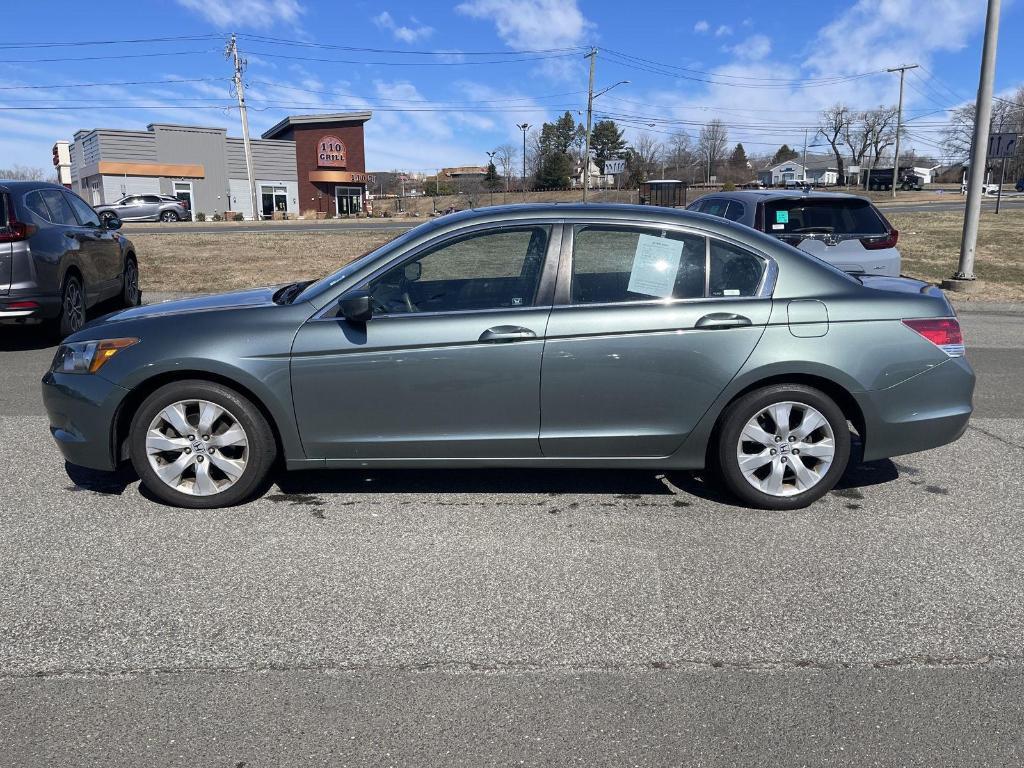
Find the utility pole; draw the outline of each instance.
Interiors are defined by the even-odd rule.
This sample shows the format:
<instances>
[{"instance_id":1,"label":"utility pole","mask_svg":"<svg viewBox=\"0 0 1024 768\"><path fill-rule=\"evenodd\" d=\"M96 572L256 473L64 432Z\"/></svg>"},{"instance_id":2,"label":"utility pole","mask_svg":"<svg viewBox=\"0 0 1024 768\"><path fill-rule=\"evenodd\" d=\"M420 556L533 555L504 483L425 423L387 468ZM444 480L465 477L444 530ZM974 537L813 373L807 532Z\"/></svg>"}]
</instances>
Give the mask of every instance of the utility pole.
<instances>
[{"instance_id":1,"label":"utility pole","mask_svg":"<svg viewBox=\"0 0 1024 768\"><path fill-rule=\"evenodd\" d=\"M590 145L591 137L592 110L594 95L594 80L597 49L593 46L589 53L584 56L590 58L588 95L587 118L585 144L585 155L583 159L583 203L587 202L589 182Z\"/></svg>"},{"instance_id":2,"label":"utility pole","mask_svg":"<svg viewBox=\"0 0 1024 768\"><path fill-rule=\"evenodd\" d=\"M254 220L258 220L259 216L254 176L253 163L246 107L244 95L244 86L242 75L245 62L239 55L237 46L236 35L232 32L225 53L226 58L233 58L234 73L233 80L239 107L243 137L243 142L252 210Z\"/></svg>"},{"instance_id":3,"label":"utility pole","mask_svg":"<svg viewBox=\"0 0 1024 768\"><path fill-rule=\"evenodd\" d=\"M517 124L517 126L523 133L522 167L522 191L526 192L526 167L527 155L526 150L527 136L527 132L531 125L525 122L522 124Z\"/></svg>"},{"instance_id":4,"label":"utility pole","mask_svg":"<svg viewBox=\"0 0 1024 768\"><path fill-rule=\"evenodd\" d=\"M967 287L962 281L975 281L974 265L988 146L988 139L991 126L991 108L996 58L1000 9L1000 0L988 0L986 23L980 76L976 102L975 123L970 164L964 224L958 268L951 281L943 281L943 287L962 290Z\"/></svg>"},{"instance_id":5,"label":"utility pole","mask_svg":"<svg viewBox=\"0 0 1024 768\"><path fill-rule=\"evenodd\" d=\"M807 178L806 172L807 154L808 134L808 130L809 129L805 128L805 133L803 149L802 165L803 169L802 175L803 177L803 183L806 184Z\"/></svg>"},{"instance_id":6,"label":"utility pole","mask_svg":"<svg viewBox=\"0 0 1024 768\"><path fill-rule=\"evenodd\" d=\"M920 65L905 65L900 67L888 68L888 72L900 72L900 81L897 120L897 126L895 138L893 172L893 176L891 188L892 194L892 198L896 199L897 187L899 180L899 176L898 172L899 166L900 137L902 126L902 113L905 70L917 68Z\"/></svg>"}]
</instances>

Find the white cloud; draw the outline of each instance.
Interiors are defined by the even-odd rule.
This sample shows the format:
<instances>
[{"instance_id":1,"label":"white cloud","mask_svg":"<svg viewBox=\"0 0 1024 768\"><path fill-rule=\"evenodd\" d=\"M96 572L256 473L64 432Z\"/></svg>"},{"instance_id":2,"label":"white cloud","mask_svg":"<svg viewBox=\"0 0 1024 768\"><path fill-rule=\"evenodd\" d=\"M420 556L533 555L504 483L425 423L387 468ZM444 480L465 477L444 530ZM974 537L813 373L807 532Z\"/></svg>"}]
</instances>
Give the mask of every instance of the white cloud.
<instances>
[{"instance_id":1,"label":"white cloud","mask_svg":"<svg viewBox=\"0 0 1024 768\"><path fill-rule=\"evenodd\" d=\"M705 20L700 20L695 23L693 28L694 32L700 34L704 34L708 32L710 28L709 23Z\"/></svg>"},{"instance_id":2,"label":"white cloud","mask_svg":"<svg viewBox=\"0 0 1024 768\"><path fill-rule=\"evenodd\" d=\"M716 37L728 36L733 34L733 30L731 26L723 24L718 27L715 32Z\"/></svg>"},{"instance_id":3,"label":"white cloud","mask_svg":"<svg viewBox=\"0 0 1024 768\"><path fill-rule=\"evenodd\" d=\"M593 31L594 24L585 18L577 4L577 0L467 0L455 7L457 11L473 18L489 20L495 24L498 35L508 47L518 50L528 50L575 47L584 44L587 35ZM549 76L566 77L573 71L566 59L550 59L542 62L542 68Z\"/></svg>"},{"instance_id":4,"label":"white cloud","mask_svg":"<svg viewBox=\"0 0 1024 768\"><path fill-rule=\"evenodd\" d=\"M176 0L180 5L201 15L217 28L238 27L269 28L281 23L296 25L305 9L299 0Z\"/></svg>"},{"instance_id":5,"label":"white cloud","mask_svg":"<svg viewBox=\"0 0 1024 768\"><path fill-rule=\"evenodd\" d=\"M772 52L772 44L771 39L764 35L760 34L755 34L732 46L726 46L724 50L742 59L754 61L766 58Z\"/></svg>"},{"instance_id":6,"label":"white cloud","mask_svg":"<svg viewBox=\"0 0 1024 768\"><path fill-rule=\"evenodd\" d=\"M391 31L394 37L403 42L410 43L430 37L434 31L432 27L420 24L414 17L409 20L414 26L399 25L388 11L383 11L372 19L379 28Z\"/></svg>"}]
</instances>

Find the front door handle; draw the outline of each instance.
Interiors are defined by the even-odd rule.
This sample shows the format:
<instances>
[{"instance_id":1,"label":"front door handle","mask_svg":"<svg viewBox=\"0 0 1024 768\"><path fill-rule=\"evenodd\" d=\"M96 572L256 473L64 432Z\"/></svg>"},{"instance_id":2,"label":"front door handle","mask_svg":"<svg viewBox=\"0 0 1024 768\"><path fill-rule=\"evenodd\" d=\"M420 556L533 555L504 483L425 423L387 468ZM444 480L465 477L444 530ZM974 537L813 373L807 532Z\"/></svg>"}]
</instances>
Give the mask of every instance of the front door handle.
<instances>
[{"instance_id":1,"label":"front door handle","mask_svg":"<svg viewBox=\"0 0 1024 768\"><path fill-rule=\"evenodd\" d=\"M750 319L744 316L732 313L719 312L706 315L700 318L696 323L696 327L705 329L728 328L748 326L752 324Z\"/></svg>"},{"instance_id":2,"label":"front door handle","mask_svg":"<svg viewBox=\"0 0 1024 768\"><path fill-rule=\"evenodd\" d=\"M483 332L479 338L479 342L494 343L511 342L532 339L536 339L536 333L528 328L517 326L496 326L488 329Z\"/></svg>"}]
</instances>

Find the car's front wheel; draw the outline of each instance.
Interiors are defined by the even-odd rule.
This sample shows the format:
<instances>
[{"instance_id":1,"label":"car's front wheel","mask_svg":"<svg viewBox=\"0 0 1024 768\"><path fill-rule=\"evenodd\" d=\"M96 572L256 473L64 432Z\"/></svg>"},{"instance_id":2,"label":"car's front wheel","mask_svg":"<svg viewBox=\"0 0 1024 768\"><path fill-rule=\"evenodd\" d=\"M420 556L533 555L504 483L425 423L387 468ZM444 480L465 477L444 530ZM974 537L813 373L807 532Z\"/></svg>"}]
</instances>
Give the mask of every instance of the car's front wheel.
<instances>
[{"instance_id":1,"label":"car's front wheel","mask_svg":"<svg viewBox=\"0 0 1024 768\"><path fill-rule=\"evenodd\" d=\"M819 499L835 486L845 470L850 454L850 434L846 418L835 402L821 391L804 385L780 384L755 390L737 400L725 411L717 442L717 469L728 490L745 503L761 508L781 510L802 508Z\"/></svg>"},{"instance_id":2,"label":"car's front wheel","mask_svg":"<svg viewBox=\"0 0 1024 768\"><path fill-rule=\"evenodd\" d=\"M216 383L199 380L185 380L165 385L149 396L138 409L132 421L129 438L131 460L145 487L157 498L171 505L192 508L208 508L230 506L248 500L263 487L276 457L276 442L266 419L255 405L236 391Z\"/></svg>"},{"instance_id":3,"label":"car's front wheel","mask_svg":"<svg viewBox=\"0 0 1024 768\"><path fill-rule=\"evenodd\" d=\"M179 218L178 214L173 211L165 211L160 214L160 220L164 222L177 222Z\"/></svg>"}]
</instances>

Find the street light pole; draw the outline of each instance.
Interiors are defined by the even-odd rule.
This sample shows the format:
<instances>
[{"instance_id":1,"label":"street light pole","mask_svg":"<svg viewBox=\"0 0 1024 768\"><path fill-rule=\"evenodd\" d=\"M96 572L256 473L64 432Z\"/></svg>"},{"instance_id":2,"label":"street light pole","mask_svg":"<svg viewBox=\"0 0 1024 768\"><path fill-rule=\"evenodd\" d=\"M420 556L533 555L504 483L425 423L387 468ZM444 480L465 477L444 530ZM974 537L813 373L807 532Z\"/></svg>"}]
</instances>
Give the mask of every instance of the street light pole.
<instances>
[{"instance_id":1,"label":"street light pole","mask_svg":"<svg viewBox=\"0 0 1024 768\"><path fill-rule=\"evenodd\" d=\"M891 68L886 71L891 72L900 72L900 81L898 105L897 120L897 128L895 138L893 172L893 176L891 188L892 198L896 199L897 186L899 179L898 173L899 165L900 137L902 126L902 113L905 71L909 69L917 68L919 65L914 64Z\"/></svg>"},{"instance_id":2,"label":"street light pole","mask_svg":"<svg viewBox=\"0 0 1024 768\"><path fill-rule=\"evenodd\" d=\"M952 281L945 281L942 287L966 287L961 281L975 281L974 265L988 146L988 138L991 126L991 108L997 46L1000 11L1000 0L988 0L986 23L980 76L976 104L975 120L962 242L958 268Z\"/></svg>"},{"instance_id":3,"label":"street light pole","mask_svg":"<svg viewBox=\"0 0 1024 768\"><path fill-rule=\"evenodd\" d=\"M490 169L493 165L493 158L497 155L497 151L490 151L485 153L489 156L489 163L487 171L489 175ZM488 181L488 186L490 195L489 200L489 204L493 207L493 183Z\"/></svg>"},{"instance_id":4,"label":"street light pole","mask_svg":"<svg viewBox=\"0 0 1024 768\"><path fill-rule=\"evenodd\" d=\"M527 131L531 126L525 122L522 124L517 124L517 128L523 131L522 178L522 191L526 192L526 166L527 156L526 151Z\"/></svg>"}]
</instances>

